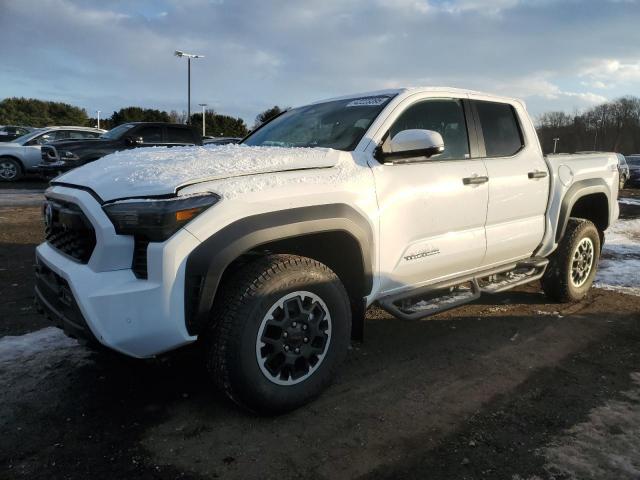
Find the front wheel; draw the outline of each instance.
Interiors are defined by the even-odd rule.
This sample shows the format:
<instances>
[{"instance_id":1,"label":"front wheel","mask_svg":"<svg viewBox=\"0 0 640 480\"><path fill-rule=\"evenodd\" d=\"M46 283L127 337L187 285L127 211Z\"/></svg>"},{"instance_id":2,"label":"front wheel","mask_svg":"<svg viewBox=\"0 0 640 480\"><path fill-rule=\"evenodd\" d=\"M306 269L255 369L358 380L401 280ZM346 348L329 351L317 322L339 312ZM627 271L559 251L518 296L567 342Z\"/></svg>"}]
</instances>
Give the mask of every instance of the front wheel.
<instances>
[{"instance_id":1,"label":"front wheel","mask_svg":"<svg viewBox=\"0 0 640 480\"><path fill-rule=\"evenodd\" d=\"M0 160L0 181L7 181L12 182L20 179L23 175L22 167L20 163L15 159L6 157L2 157Z\"/></svg>"},{"instance_id":2,"label":"front wheel","mask_svg":"<svg viewBox=\"0 0 640 480\"><path fill-rule=\"evenodd\" d=\"M564 302L574 302L583 299L593 284L601 251L601 236L593 223L587 220L572 218L568 222L564 236L560 242L557 249L550 258L550 262L542 280L542 286L546 295L555 301Z\"/></svg>"},{"instance_id":3,"label":"front wheel","mask_svg":"<svg viewBox=\"0 0 640 480\"><path fill-rule=\"evenodd\" d=\"M346 355L350 341L351 315L349 300L346 290L336 275L326 266L312 259L289 255L268 255L246 265L222 286L221 295L216 299L207 349L209 371L220 388L239 405L260 413L279 413L289 411L306 403L318 395L328 386Z\"/></svg>"}]
</instances>

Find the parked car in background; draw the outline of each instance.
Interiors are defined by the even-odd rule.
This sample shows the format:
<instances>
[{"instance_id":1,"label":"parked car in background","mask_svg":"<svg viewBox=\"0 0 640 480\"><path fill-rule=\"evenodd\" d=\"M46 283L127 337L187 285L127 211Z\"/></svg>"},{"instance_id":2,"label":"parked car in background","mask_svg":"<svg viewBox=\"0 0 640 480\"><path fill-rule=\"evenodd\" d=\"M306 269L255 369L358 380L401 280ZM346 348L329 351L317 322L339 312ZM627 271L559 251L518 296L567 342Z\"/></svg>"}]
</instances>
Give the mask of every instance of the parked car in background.
<instances>
[{"instance_id":1,"label":"parked car in background","mask_svg":"<svg viewBox=\"0 0 640 480\"><path fill-rule=\"evenodd\" d=\"M617 152L618 162L619 160L618 167L620 183L619 187L620 189L624 188L625 184L629 179L630 174L629 169L625 156Z\"/></svg>"},{"instance_id":2,"label":"parked car in background","mask_svg":"<svg viewBox=\"0 0 640 480\"><path fill-rule=\"evenodd\" d=\"M106 155L117 151L140 147L202 145L201 135L189 126L182 124L172 124L160 122L133 122L120 125L105 133L100 138L82 141L57 142L52 145L43 145L41 152L41 160L38 171L46 175L54 175L77 167L96 160Z\"/></svg>"},{"instance_id":3,"label":"parked car in background","mask_svg":"<svg viewBox=\"0 0 640 480\"><path fill-rule=\"evenodd\" d=\"M35 130L35 129L31 127L19 126L0 126L0 142L8 142L31 132Z\"/></svg>"},{"instance_id":4,"label":"parked car in background","mask_svg":"<svg viewBox=\"0 0 640 480\"><path fill-rule=\"evenodd\" d=\"M629 177L627 181L627 185L633 187L640 187L640 154L635 154L633 155L626 156L626 161L628 166L629 172Z\"/></svg>"},{"instance_id":5,"label":"parked car in background","mask_svg":"<svg viewBox=\"0 0 640 480\"><path fill-rule=\"evenodd\" d=\"M203 145L218 145L235 144L239 143L242 139L238 137L210 137L206 138L203 138Z\"/></svg>"},{"instance_id":6,"label":"parked car in background","mask_svg":"<svg viewBox=\"0 0 640 480\"><path fill-rule=\"evenodd\" d=\"M42 144L71 139L84 139L97 138L107 131L99 129L86 127L62 126L39 128L9 142L0 143L0 181L16 181L26 173L38 173L38 166L41 161L41 154L40 149Z\"/></svg>"}]
</instances>

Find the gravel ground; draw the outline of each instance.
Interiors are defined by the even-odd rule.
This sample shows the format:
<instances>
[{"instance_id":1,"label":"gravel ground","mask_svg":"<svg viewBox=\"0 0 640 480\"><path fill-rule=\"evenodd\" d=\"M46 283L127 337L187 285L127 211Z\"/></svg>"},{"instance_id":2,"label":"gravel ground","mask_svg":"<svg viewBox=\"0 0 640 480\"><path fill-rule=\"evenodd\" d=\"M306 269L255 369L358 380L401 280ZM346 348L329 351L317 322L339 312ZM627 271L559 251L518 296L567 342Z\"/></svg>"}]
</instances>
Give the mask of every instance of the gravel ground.
<instances>
[{"instance_id":1,"label":"gravel ground","mask_svg":"<svg viewBox=\"0 0 640 480\"><path fill-rule=\"evenodd\" d=\"M374 308L368 312L364 343L354 345L336 383L314 403L290 414L274 418L253 417L235 408L213 389L193 348L153 361L134 361L111 354L90 352L49 325L32 308L33 248L42 240L38 206L0 207L0 392L0 478L50 479L55 478L239 478L430 478L547 479L584 478L639 479L640 471L640 297L602 289L593 289L586 300L576 305L549 304L536 284L500 295L483 297L479 302L422 321L404 322ZM640 218L640 205L622 204L625 219ZM635 192L627 191L625 198L640 198ZM25 182L24 190L39 188Z\"/></svg>"}]
</instances>

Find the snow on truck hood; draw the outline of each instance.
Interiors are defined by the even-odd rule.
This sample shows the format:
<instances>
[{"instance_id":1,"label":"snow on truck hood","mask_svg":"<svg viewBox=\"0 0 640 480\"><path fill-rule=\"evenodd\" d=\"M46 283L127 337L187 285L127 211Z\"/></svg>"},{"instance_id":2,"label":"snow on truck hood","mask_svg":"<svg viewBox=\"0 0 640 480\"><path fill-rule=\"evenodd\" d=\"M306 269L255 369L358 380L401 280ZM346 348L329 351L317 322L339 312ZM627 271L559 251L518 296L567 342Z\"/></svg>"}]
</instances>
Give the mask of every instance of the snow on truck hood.
<instances>
[{"instance_id":1,"label":"snow on truck hood","mask_svg":"<svg viewBox=\"0 0 640 480\"><path fill-rule=\"evenodd\" d=\"M336 165L339 157L333 149L317 148L258 147L239 145L216 146L179 147L167 148L162 147L142 148L114 153L57 177L53 182L88 187L106 201L122 198L164 195L174 193L178 187L206 181L252 175L316 168L329 168Z\"/></svg>"}]
</instances>

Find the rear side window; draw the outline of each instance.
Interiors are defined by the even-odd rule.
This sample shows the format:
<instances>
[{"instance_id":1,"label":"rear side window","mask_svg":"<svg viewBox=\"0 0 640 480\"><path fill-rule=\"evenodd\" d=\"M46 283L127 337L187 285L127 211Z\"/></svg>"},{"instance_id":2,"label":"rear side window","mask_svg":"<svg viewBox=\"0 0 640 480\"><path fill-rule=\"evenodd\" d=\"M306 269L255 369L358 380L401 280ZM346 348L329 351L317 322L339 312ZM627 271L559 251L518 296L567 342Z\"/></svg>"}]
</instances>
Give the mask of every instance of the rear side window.
<instances>
[{"instance_id":1,"label":"rear side window","mask_svg":"<svg viewBox=\"0 0 640 480\"><path fill-rule=\"evenodd\" d=\"M486 154L487 157L500 157L511 156L518 152L524 145L523 138L518 123L515 111L511 105L500 103L477 101L476 104L481 128L484 139Z\"/></svg>"},{"instance_id":2,"label":"rear side window","mask_svg":"<svg viewBox=\"0 0 640 480\"><path fill-rule=\"evenodd\" d=\"M142 137L144 143L162 143L162 131L161 127L157 126L149 126L147 127L143 127L134 133L134 136Z\"/></svg>"},{"instance_id":3,"label":"rear side window","mask_svg":"<svg viewBox=\"0 0 640 480\"><path fill-rule=\"evenodd\" d=\"M186 128L172 127L167 127L167 143L185 143L190 144L194 143L194 138L193 133L190 129Z\"/></svg>"},{"instance_id":4,"label":"rear side window","mask_svg":"<svg viewBox=\"0 0 640 480\"><path fill-rule=\"evenodd\" d=\"M451 159L462 159L469 158L469 144L462 102L458 99L431 99L414 104L409 107L399 116L390 129L389 138L393 138L398 132L409 129L418 129L431 130L440 133L443 138L445 149L442 154L435 155L430 158L434 160Z\"/></svg>"},{"instance_id":5,"label":"rear side window","mask_svg":"<svg viewBox=\"0 0 640 480\"><path fill-rule=\"evenodd\" d=\"M100 134L96 132L84 131L69 131L69 138L74 139L96 138L100 136Z\"/></svg>"}]
</instances>

